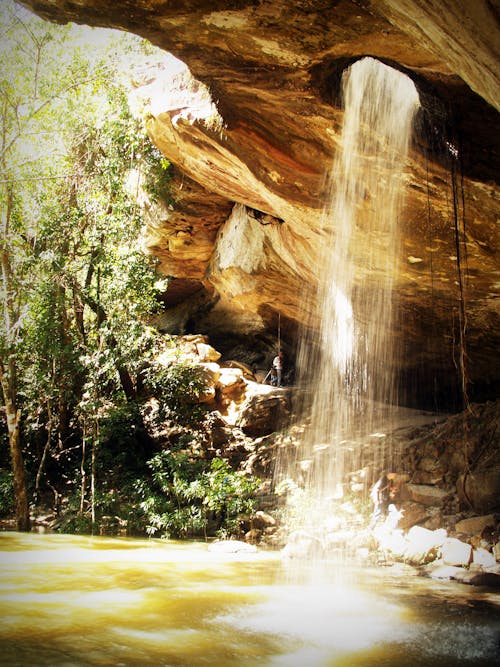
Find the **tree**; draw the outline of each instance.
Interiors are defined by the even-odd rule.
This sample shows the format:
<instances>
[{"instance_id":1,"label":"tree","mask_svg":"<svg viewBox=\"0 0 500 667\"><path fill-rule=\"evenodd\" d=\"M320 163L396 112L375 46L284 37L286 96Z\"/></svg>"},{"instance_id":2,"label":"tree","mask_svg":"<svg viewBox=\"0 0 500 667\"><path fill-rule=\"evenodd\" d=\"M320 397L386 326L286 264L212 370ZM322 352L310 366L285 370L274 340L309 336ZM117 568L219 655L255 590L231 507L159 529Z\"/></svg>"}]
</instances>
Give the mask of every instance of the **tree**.
<instances>
[{"instance_id":1,"label":"tree","mask_svg":"<svg viewBox=\"0 0 500 667\"><path fill-rule=\"evenodd\" d=\"M141 171L145 185L153 172L164 182L167 164L147 141L137 121L129 114L123 93L108 83L116 78L112 56L89 62L90 55L70 46L71 28L46 24L8 1L0 9L4 56L0 80L1 127L0 148L0 201L2 208L0 247L2 282L0 297L3 319L0 335L0 379L12 461L18 529L29 530L29 496L23 455L36 470L35 488L37 492L52 447L57 447L59 459L69 439L79 439L78 428L86 434L91 419L93 440L98 441L99 419L116 400L134 401L136 395L135 372L149 337L139 319L155 305L154 270L135 246L141 223L140 211L124 184L131 168ZM42 430L46 436L41 451L26 444L39 443Z\"/></svg>"},{"instance_id":2,"label":"tree","mask_svg":"<svg viewBox=\"0 0 500 667\"><path fill-rule=\"evenodd\" d=\"M1 294L4 324L0 338L0 383L4 399L4 408L8 432L13 474L13 480L16 505L16 520L18 530L26 531L30 530L30 520L26 478L21 443L21 411L18 400L17 371L16 351L21 323L21 313L20 304L16 298L15 282L16 280L11 253L8 243L12 228L14 202L13 191L9 184L4 184L0 197L2 205L2 217L0 257L2 276L2 289Z\"/></svg>"}]
</instances>

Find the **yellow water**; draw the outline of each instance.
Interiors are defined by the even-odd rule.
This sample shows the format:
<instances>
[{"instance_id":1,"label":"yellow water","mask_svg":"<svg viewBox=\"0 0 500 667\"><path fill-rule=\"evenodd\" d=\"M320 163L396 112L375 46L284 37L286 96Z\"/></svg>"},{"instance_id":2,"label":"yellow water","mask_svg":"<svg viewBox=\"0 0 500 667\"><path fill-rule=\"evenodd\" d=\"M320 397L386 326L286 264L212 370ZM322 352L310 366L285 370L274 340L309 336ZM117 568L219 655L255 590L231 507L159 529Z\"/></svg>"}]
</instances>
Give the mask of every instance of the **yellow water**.
<instances>
[{"instance_id":1,"label":"yellow water","mask_svg":"<svg viewBox=\"0 0 500 667\"><path fill-rule=\"evenodd\" d=\"M489 591L446 583L438 583L415 576L412 570L368 569L353 565L315 564L282 561L278 553L229 554L209 552L206 544L50 535L0 533L0 665L67 666L90 665L129 666L139 665L178 666L361 667L389 665L490 665L499 657L500 597Z\"/></svg>"}]
</instances>

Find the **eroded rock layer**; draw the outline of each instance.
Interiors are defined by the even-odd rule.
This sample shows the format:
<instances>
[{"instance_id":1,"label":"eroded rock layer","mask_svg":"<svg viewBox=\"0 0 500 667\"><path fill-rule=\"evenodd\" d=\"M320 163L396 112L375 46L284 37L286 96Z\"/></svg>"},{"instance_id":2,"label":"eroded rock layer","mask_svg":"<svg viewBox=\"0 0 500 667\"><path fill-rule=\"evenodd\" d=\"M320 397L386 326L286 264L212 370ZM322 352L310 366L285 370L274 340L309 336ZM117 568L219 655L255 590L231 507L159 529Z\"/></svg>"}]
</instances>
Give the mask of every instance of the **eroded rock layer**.
<instances>
[{"instance_id":1,"label":"eroded rock layer","mask_svg":"<svg viewBox=\"0 0 500 667\"><path fill-rule=\"evenodd\" d=\"M194 328L217 337L218 349L227 332L249 337L275 330L279 312L284 341L293 348L295 328L306 317L310 304L301 298L301 286L321 279L316 260L328 173L337 147L342 119L339 78L347 65L369 54L406 73L416 83L422 106L406 175L407 202L400 223L403 239L399 260L393 265L397 313L394 333L402 342L404 354L397 364L407 395L429 385L446 393L459 383L457 370L464 345L469 388L476 398L495 395L499 377L497 360L499 339L498 208L496 185L498 177L500 88L498 82L499 23L497 3L480 0L291 0L234 2L230 0L145 0L116 3L99 0L28 0L24 3L49 20L82 22L134 31L186 63L195 77L206 85L222 118L211 118L194 103L165 95L150 111L149 133L174 166L174 204L150 223L147 247L160 261L162 272L172 277L169 314L164 328L180 332ZM363 290L373 289L363 261L368 246L385 252L380 240L363 234L362 223L357 231L355 260ZM369 208L368 192L361 206Z\"/></svg>"}]
</instances>

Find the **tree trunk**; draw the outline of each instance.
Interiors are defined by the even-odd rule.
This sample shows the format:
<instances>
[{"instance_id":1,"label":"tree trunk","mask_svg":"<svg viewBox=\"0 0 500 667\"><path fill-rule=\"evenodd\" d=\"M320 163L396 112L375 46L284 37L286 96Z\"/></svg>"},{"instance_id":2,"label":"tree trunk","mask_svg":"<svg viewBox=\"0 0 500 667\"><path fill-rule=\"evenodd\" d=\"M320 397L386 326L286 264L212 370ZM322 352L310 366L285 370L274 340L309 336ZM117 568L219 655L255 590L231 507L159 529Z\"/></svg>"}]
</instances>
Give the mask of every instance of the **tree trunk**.
<instances>
[{"instance_id":1,"label":"tree trunk","mask_svg":"<svg viewBox=\"0 0 500 667\"><path fill-rule=\"evenodd\" d=\"M83 516L84 512L85 503L86 485L86 472L85 468L86 446L86 428L85 423L83 427L82 444L82 448L81 465L80 469L81 473L81 480L80 503L80 515Z\"/></svg>"},{"instance_id":2,"label":"tree trunk","mask_svg":"<svg viewBox=\"0 0 500 667\"><path fill-rule=\"evenodd\" d=\"M20 436L20 412L18 409L15 419L15 424L13 433L9 430L9 439L14 481L14 489L16 505L16 522L18 531L30 532L31 527L28 496L24 462L21 449ZM7 419L9 422L9 415Z\"/></svg>"},{"instance_id":3,"label":"tree trunk","mask_svg":"<svg viewBox=\"0 0 500 667\"><path fill-rule=\"evenodd\" d=\"M14 402L9 394L9 383L5 375L5 370L3 365L0 361L0 380L4 396L6 418L7 422L11 458L14 482L14 490L16 509L16 518L17 530L27 532L31 529L25 468L22 454L20 433L21 419L21 411L17 409Z\"/></svg>"}]
</instances>

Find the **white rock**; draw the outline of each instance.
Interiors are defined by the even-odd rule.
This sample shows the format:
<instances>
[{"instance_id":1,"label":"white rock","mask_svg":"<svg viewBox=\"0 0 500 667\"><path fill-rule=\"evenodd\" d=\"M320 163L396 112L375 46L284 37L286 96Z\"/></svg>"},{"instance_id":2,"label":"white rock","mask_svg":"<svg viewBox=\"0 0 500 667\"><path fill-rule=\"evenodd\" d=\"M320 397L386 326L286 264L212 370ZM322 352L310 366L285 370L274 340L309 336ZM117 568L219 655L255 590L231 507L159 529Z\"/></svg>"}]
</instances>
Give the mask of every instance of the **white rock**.
<instances>
[{"instance_id":1,"label":"white rock","mask_svg":"<svg viewBox=\"0 0 500 667\"><path fill-rule=\"evenodd\" d=\"M221 358L221 354L214 348L206 343L196 343L196 349L201 362L214 362Z\"/></svg>"},{"instance_id":2,"label":"white rock","mask_svg":"<svg viewBox=\"0 0 500 667\"><path fill-rule=\"evenodd\" d=\"M416 563L421 564L430 562L436 559L439 549L444 543L447 537L446 530L442 529L433 531L419 526L413 526L408 532L406 537L407 541L407 546L404 553L405 559L412 563Z\"/></svg>"},{"instance_id":3,"label":"white rock","mask_svg":"<svg viewBox=\"0 0 500 667\"><path fill-rule=\"evenodd\" d=\"M399 529L393 530L387 530L382 526L374 528L373 533L379 547L382 551L389 552L398 557L403 556L407 546L407 541L403 535L403 531Z\"/></svg>"},{"instance_id":4,"label":"white rock","mask_svg":"<svg viewBox=\"0 0 500 667\"><path fill-rule=\"evenodd\" d=\"M447 565L468 566L472 560L472 546L461 541L455 538L448 538L444 543L442 547L442 553L443 563Z\"/></svg>"},{"instance_id":5,"label":"white rock","mask_svg":"<svg viewBox=\"0 0 500 667\"><path fill-rule=\"evenodd\" d=\"M461 569L460 567L448 565L443 565L441 562L435 565L433 563L427 566L426 572L430 578L438 580L453 580Z\"/></svg>"},{"instance_id":6,"label":"white rock","mask_svg":"<svg viewBox=\"0 0 500 667\"><path fill-rule=\"evenodd\" d=\"M491 567L496 566L496 560L495 556L484 548L478 548L473 551L473 563L480 566L487 568Z\"/></svg>"},{"instance_id":7,"label":"white rock","mask_svg":"<svg viewBox=\"0 0 500 667\"><path fill-rule=\"evenodd\" d=\"M244 542L236 540L224 540L222 541L214 542L208 546L208 551L212 552L227 553L253 553L257 552L257 546Z\"/></svg>"},{"instance_id":8,"label":"white rock","mask_svg":"<svg viewBox=\"0 0 500 667\"><path fill-rule=\"evenodd\" d=\"M213 362L208 362L200 364L200 365L207 377L209 377L212 381L216 382L219 380L221 373L221 367L217 363Z\"/></svg>"}]
</instances>

